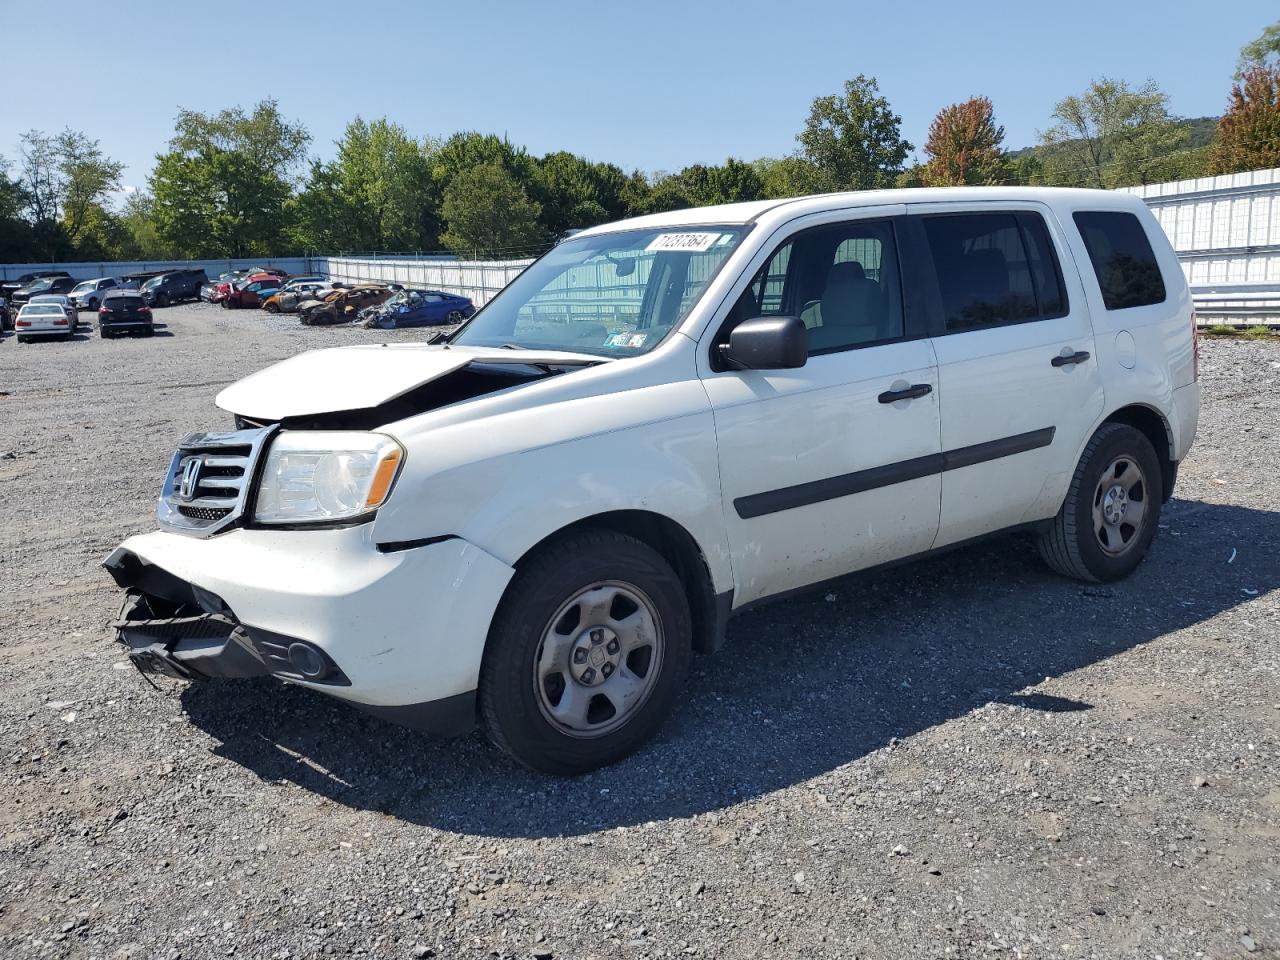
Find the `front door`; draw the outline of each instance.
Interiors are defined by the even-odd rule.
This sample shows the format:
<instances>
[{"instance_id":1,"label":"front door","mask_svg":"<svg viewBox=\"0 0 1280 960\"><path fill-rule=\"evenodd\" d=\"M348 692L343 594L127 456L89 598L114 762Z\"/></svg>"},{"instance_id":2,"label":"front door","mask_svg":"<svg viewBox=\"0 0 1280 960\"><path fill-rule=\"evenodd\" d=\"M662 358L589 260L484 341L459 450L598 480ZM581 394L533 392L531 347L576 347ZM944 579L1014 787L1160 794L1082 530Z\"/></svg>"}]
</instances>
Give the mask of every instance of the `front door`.
<instances>
[{"instance_id":1,"label":"front door","mask_svg":"<svg viewBox=\"0 0 1280 960\"><path fill-rule=\"evenodd\" d=\"M903 277L897 234L899 206L852 217L849 212L806 219L766 248L754 273L734 292L726 318L709 328L699 360L714 414L724 506L738 604L929 549L937 532L940 499L938 382L932 348ZM800 316L808 328L810 355L805 367L791 370L753 371L717 369L716 343L725 342L733 324L751 316Z\"/></svg>"},{"instance_id":2,"label":"front door","mask_svg":"<svg viewBox=\"0 0 1280 960\"><path fill-rule=\"evenodd\" d=\"M1062 499L1082 447L1103 408L1104 395L1084 293L1051 213L1035 204L912 204L909 225L931 254L940 300L935 307L943 459L941 523L936 545L942 546L1054 515Z\"/></svg>"}]
</instances>

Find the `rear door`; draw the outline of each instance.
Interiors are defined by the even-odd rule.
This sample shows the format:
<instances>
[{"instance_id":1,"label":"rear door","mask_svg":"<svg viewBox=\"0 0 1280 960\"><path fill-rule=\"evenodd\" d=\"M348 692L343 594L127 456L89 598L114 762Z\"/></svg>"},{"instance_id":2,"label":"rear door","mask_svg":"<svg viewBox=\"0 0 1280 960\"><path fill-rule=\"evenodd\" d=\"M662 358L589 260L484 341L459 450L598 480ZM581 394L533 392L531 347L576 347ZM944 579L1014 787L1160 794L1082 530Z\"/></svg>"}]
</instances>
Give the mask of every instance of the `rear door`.
<instances>
[{"instance_id":1,"label":"rear door","mask_svg":"<svg viewBox=\"0 0 1280 960\"><path fill-rule=\"evenodd\" d=\"M739 604L929 549L937 532L940 489L939 413L936 370L931 345L910 292L918 286L910 264L902 261L897 236L903 206L831 213L801 220L768 243L733 292L724 318L708 328L698 360L714 414L726 526ZM754 316L800 316L808 327L810 355L803 368L772 371L727 370L716 365L717 349L737 322Z\"/></svg>"},{"instance_id":2,"label":"rear door","mask_svg":"<svg viewBox=\"0 0 1280 960\"><path fill-rule=\"evenodd\" d=\"M1085 297L1073 261L1053 215L1039 204L1009 202L978 204L911 204L911 230L929 256L934 273L933 345L937 357L941 399L942 501L938 547L1055 514L1068 484L1081 448L1103 408L1104 394Z\"/></svg>"}]
</instances>

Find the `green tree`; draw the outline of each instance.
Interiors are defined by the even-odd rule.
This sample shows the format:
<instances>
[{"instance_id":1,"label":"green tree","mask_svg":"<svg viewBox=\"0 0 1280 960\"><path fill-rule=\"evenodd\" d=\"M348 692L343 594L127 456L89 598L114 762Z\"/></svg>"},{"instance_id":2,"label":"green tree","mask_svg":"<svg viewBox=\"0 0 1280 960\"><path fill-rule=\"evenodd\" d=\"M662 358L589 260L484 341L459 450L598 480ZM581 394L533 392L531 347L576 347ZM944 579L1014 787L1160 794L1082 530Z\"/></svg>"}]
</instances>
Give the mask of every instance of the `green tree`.
<instances>
[{"instance_id":1,"label":"green tree","mask_svg":"<svg viewBox=\"0 0 1280 960\"><path fill-rule=\"evenodd\" d=\"M22 184L7 175L11 165L4 157L0 157L0 262L24 262L33 259L33 241L30 226L21 216L29 202Z\"/></svg>"},{"instance_id":2,"label":"green tree","mask_svg":"<svg viewBox=\"0 0 1280 960\"><path fill-rule=\"evenodd\" d=\"M159 156L150 183L159 238L181 256L196 257L272 255L281 252L286 243L290 199L309 136L304 127L285 121L273 99L260 102L250 114L237 107L209 115L185 109L179 113L169 151Z\"/></svg>"},{"instance_id":3,"label":"green tree","mask_svg":"<svg viewBox=\"0 0 1280 960\"><path fill-rule=\"evenodd\" d=\"M752 165L761 180L763 187L763 199L781 199L808 195L820 192L825 188L823 176L813 163L801 155L794 154L779 158L763 158L753 161Z\"/></svg>"},{"instance_id":4,"label":"green tree","mask_svg":"<svg viewBox=\"0 0 1280 960\"><path fill-rule=\"evenodd\" d=\"M1233 88L1229 108L1219 121L1219 136L1212 155L1212 172L1222 174L1280 166L1280 67L1259 66L1248 70Z\"/></svg>"},{"instance_id":5,"label":"green tree","mask_svg":"<svg viewBox=\"0 0 1280 960\"><path fill-rule=\"evenodd\" d=\"M545 156L536 162L536 197L542 208L540 222L551 236L558 236L568 229L586 227L622 218L630 212L624 196L627 186L627 177L621 169L611 164L594 163L565 151L559 151Z\"/></svg>"},{"instance_id":6,"label":"green tree","mask_svg":"<svg viewBox=\"0 0 1280 960\"><path fill-rule=\"evenodd\" d=\"M1055 124L1041 134L1047 177L1055 184L1110 188L1157 181L1155 160L1172 152L1188 139L1188 129L1168 113L1168 96L1151 80L1134 90L1126 82L1103 78L1093 81L1083 94L1070 96L1057 103L1053 115Z\"/></svg>"},{"instance_id":7,"label":"green tree","mask_svg":"<svg viewBox=\"0 0 1280 960\"><path fill-rule=\"evenodd\" d=\"M517 256L532 252L547 240L538 220L541 209L511 172L498 162L489 162L455 173L444 192L442 214L448 228L441 238L446 246L457 253L491 257Z\"/></svg>"},{"instance_id":8,"label":"green tree","mask_svg":"<svg viewBox=\"0 0 1280 960\"><path fill-rule=\"evenodd\" d=\"M1234 79L1241 82L1247 72L1254 68L1271 65L1275 65L1275 61L1280 58L1280 20L1265 28L1259 37L1242 47Z\"/></svg>"},{"instance_id":9,"label":"green tree","mask_svg":"<svg viewBox=\"0 0 1280 960\"><path fill-rule=\"evenodd\" d=\"M435 241L435 236L423 237L424 212L435 203L435 192L425 145L411 138L403 128L382 117L370 123L358 117L349 124L337 145L337 158L329 164L313 163L305 189L297 202L299 233L305 247L312 249L404 251L424 249L424 240Z\"/></svg>"},{"instance_id":10,"label":"green tree","mask_svg":"<svg viewBox=\"0 0 1280 960\"><path fill-rule=\"evenodd\" d=\"M79 132L66 129L55 138L55 150L58 160L59 192L64 224L71 242L78 243L84 230L91 219L100 226L104 212L104 205L113 193L120 189L120 178L125 165L106 157L98 142Z\"/></svg>"},{"instance_id":11,"label":"green tree","mask_svg":"<svg viewBox=\"0 0 1280 960\"><path fill-rule=\"evenodd\" d=\"M901 118L893 112L887 100L880 95L877 80L861 75L845 82L843 95L819 97L814 100L803 130L797 137L805 158L811 162L820 175L824 189L841 190L875 189L892 186L913 147L900 136Z\"/></svg>"},{"instance_id":12,"label":"green tree","mask_svg":"<svg viewBox=\"0 0 1280 960\"><path fill-rule=\"evenodd\" d=\"M966 101L943 108L932 122L924 151L928 159L922 172L922 182L927 186L999 184L1004 179L1006 162L1003 147L1004 129L995 122L992 103L988 97L972 97Z\"/></svg>"},{"instance_id":13,"label":"green tree","mask_svg":"<svg viewBox=\"0 0 1280 960\"><path fill-rule=\"evenodd\" d=\"M729 157L723 165L711 166L697 164L686 167L676 174L660 176L654 184L648 207L651 212L756 200L765 197L765 182L753 165Z\"/></svg>"}]
</instances>

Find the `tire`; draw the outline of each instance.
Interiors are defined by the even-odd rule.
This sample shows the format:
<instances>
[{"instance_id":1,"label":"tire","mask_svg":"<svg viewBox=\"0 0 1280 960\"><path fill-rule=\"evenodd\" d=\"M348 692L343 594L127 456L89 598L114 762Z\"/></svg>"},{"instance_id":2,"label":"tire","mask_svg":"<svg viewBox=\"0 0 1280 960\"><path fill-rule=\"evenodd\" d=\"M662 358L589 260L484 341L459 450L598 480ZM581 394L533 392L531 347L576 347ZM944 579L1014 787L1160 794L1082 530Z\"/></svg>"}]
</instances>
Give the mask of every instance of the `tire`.
<instances>
[{"instance_id":1,"label":"tire","mask_svg":"<svg viewBox=\"0 0 1280 960\"><path fill-rule=\"evenodd\" d=\"M463 322L464 318L462 311L458 310L452 310L447 313L446 319L447 323L456 324Z\"/></svg>"},{"instance_id":2,"label":"tire","mask_svg":"<svg viewBox=\"0 0 1280 960\"><path fill-rule=\"evenodd\" d=\"M1039 554L1051 568L1062 575L1087 582L1108 582L1123 579L1133 572L1145 556L1158 529L1163 489L1162 466L1150 441L1138 430L1125 424L1107 423L1097 430L1085 448L1060 511L1038 539ZM1135 523L1134 506L1140 503L1141 512Z\"/></svg>"},{"instance_id":3,"label":"tire","mask_svg":"<svg viewBox=\"0 0 1280 960\"><path fill-rule=\"evenodd\" d=\"M661 555L638 539L611 531L585 531L557 541L522 563L497 610L489 634L480 675L479 712L490 739L511 757L534 770L555 775L578 775L622 759L654 735L670 712L686 676L692 654L692 628L688 602L679 577Z\"/></svg>"},{"instance_id":4,"label":"tire","mask_svg":"<svg viewBox=\"0 0 1280 960\"><path fill-rule=\"evenodd\" d=\"M100 338L105 340L113 338L114 334L105 328L100 327L99 330Z\"/></svg>"},{"instance_id":5,"label":"tire","mask_svg":"<svg viewBox=\"0 0 1280 960\"><path fill-rule=\"evenodd\" d=\"M264 307L265 311L271 314L278 314L280 310L279 306L273 302L268 302Z\"/></svg>"},{"instance_id":6,"label":"tire","mask_svg":"<svg viewBox=\"0 0 1280 960\"><path fill-rule=\"evenodd\" d=\"M98 301L94 298L90 298L87 303L87 309L91 311L96 311L98 308Z\"/></svg>"},{"instance_id":7,"label":"tire","mask_svg":"<svg viewBox=\"0 0 1280 960\"><path fill-rule=\"evenodd\" d=\"M22 336L18 336L16 341L20 344L25 344L29 343L29 338Z\"/></svg>"}]
</instances>

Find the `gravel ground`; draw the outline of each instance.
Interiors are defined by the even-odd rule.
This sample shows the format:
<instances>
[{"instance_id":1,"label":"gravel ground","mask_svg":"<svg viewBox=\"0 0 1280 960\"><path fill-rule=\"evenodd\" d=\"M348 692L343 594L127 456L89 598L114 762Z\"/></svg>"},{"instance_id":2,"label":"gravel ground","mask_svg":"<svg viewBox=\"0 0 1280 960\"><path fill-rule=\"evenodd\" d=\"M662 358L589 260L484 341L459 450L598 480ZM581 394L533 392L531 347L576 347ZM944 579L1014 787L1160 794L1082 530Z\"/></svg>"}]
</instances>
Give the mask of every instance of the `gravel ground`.
<instances>
[{"instance_id":1,"label":"gravel ground","mask_svg":"<svg viewBox=\"0 0 1280 960\"><path fill-rule=\"evenodd\" d=\"M314 345L424 338L428 333L302 328L291 320L198 305L166 309L156 338L0 346L0 791L0 957L301 957L332 953L398 957L703 957L1280 956L1280 389L1280 342L1206 341L1201 351L1205 401L1200 434L1149 560L1125 583L1090 589L1049 575L1026 540L1006 539L905 568L849 578L828 592L763 607L734 621L724 654L697 661L684 704L658 740L628 762L572 781L548 780L509 765L478 736L440 743L382 723L313 693L270 683L150 686L124 661L106 629L118 597L98 562L125 536L153 528L152 506L172 447L184 432L228 423L211 401L222 384Z\"/></svg>"}]
</instances>

